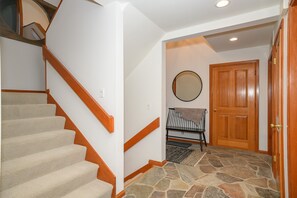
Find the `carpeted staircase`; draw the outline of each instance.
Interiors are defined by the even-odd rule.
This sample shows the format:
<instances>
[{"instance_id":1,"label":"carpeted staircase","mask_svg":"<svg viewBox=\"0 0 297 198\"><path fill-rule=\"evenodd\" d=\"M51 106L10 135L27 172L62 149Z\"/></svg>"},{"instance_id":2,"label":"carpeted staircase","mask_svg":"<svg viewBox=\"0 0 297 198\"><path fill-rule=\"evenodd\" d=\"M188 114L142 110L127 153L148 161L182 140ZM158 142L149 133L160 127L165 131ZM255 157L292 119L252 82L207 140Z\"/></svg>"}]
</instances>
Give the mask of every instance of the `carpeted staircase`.
<instances>
[{"instance_id":1,"label":"carpeted staircase","mask_svg":"<svg viewBox=\"0 0 297 198\"><path fill-rule=\"evenodd\" d=\"M47 104L47 95L39 93L18 93L2 92L2 173L1 192L0 197L7 198L53 198L57 197L78 198L110 198L113 186L97 179L98 165L85 161L86 148L82 146L73 144L75 135L74 131L64 129L65 119L64 117L55 116L56 106L51 104Z\"/></svg>"}]
</instances>

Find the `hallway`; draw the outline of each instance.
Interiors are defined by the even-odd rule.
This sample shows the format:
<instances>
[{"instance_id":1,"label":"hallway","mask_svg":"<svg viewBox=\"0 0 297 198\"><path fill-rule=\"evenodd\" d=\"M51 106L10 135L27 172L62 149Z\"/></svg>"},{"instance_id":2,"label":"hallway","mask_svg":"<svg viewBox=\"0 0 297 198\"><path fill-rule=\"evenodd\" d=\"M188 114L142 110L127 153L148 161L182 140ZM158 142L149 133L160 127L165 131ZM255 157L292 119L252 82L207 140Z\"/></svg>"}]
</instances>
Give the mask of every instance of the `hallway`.
<instances>
[{"instance_id":1,"label":"hallway","mask_svg":"<svg viewBox=\"0 0 297 198\"><path fill-rule=\"evenodd\" d=\"M214 147L209 146L205 149L207 153L196 167L177 164L169 162L161 168L157 166L138 178L126 188L126 198L144 198L148 197L153 198L180 198L185 197L198 198L202 197L207 198L226 197L235 198L274 197L280 196L273 178L271 168L271 157L267 155L233 149ZM199 149L199 145L193 145L191 149Z\"/></svg>"}]
</instances>

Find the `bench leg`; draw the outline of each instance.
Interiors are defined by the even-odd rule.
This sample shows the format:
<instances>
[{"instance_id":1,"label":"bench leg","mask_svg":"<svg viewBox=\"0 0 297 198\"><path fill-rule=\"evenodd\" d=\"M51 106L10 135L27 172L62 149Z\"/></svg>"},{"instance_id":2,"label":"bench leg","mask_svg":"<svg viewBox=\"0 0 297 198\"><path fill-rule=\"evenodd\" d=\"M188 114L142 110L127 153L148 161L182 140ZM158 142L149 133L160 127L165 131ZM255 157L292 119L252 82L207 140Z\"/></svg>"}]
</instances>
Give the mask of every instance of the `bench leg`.
<instances>
[{"instance_id":1,"label":"bench leg","mask_svg":"<svg viewBox=\"0 0 297 198\"><path fill-rule=\"evenodd\" d=\"M203 151L202 144L202 140L203 142L202 137L202 133L199 133L200 137L200 144L201 152Z\"/></svg>"},{"instance_id":2,"label":"bench leg","mask_svg":"<svg viewBox=\"0 0 297 198\"><path fill-rule=\"evenodd\" d=\"M207 141L206 143L205 133L203 133L204 143L205 141L205 145L207 148Z\"/></svg>"},{"instance_id":3,"label":"bench leg","mask_svg":"<svg viewBox=\"0 0 297 198\"><path fill-rule=\"evenodd\" d=\"M166 130L166 142L168 142L168 130Z\"/></svg>"}]
</instances>

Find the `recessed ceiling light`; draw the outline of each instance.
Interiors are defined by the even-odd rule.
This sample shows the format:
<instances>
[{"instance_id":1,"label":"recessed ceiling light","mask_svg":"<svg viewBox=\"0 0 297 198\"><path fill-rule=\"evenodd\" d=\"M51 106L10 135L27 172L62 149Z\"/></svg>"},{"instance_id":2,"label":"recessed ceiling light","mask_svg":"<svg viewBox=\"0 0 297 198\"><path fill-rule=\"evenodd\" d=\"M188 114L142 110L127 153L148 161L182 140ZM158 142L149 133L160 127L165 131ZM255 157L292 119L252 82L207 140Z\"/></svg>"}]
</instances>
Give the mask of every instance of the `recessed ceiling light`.
<instances>
[{"instance_id":1,"label":"recessed ceiling light","mask_svg":"<svg viewBox=\"0 0 297 198\"><path fill-rule=\"evenodd\" d=\"M231 37L233 38L228 39L233 42L238 40L238 38L236 37Z\"/></svg>"},{"instance_id":2,"label":"recessed ceiling light","mask_svg":"<svg viewBox=\"0 0 297 198\"><path fill-rule=\"evenodd\" d=\"M231 2L228 0L221 0L216 3L216 7L221 8L226 6Z\"/></svg>"}]
</instances>

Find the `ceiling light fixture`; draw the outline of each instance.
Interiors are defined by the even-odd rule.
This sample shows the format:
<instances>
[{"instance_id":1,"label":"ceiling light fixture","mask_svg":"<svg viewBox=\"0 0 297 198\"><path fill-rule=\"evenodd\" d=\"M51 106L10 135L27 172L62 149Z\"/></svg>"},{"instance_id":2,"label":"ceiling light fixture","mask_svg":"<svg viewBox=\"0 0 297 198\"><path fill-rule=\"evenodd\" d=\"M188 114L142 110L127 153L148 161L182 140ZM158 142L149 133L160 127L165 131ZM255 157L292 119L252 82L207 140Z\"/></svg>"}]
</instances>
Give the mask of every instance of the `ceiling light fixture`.
<instances>
[{"instance_id":1,"label":"ceiling light fixture","mask_svg":"<svg viewBox=\"0 0 297 198\"><path fill-rule=\"evenodd\" d=\"M216 7L221 8L226 6L229 5L230 1L228 0L221 0L216 3Z\"/></svg>"},{"instance_id":2,"label":"ceiling light fixture","mask_svg":"<svg viewBox=\"0 0 297 198\"><path fill-rule=\"evenodd\" d=\"M233 37L229 39L231 42L237 41L239 39L237 37Z\"/></svg>"}]
</instances>

